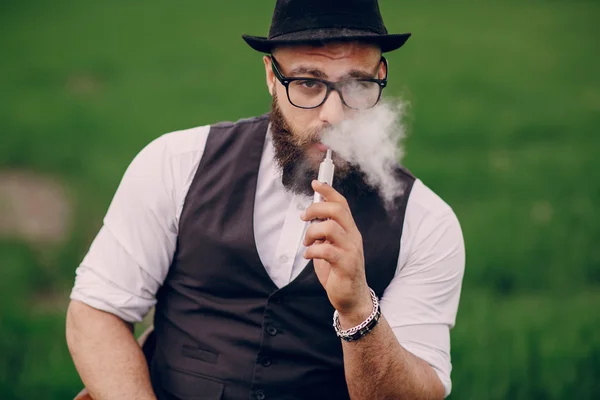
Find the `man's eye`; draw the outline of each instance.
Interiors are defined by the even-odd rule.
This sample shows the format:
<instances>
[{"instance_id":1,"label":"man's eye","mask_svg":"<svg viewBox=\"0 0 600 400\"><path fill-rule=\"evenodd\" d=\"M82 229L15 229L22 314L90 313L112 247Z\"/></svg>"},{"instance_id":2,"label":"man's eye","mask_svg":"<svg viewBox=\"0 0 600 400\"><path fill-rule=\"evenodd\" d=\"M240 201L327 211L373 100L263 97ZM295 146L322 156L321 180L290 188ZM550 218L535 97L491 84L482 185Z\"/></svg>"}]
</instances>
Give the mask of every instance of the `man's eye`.
<instances>
[{"instance_id":1,"label":"man's eye","mask_svg":"<svg viewBox=\"0 0 600 400\"><path fill-rule=\"evenodd\" d=\"M313 81L300 81L299 84L307 88L315 88L313 87L317 86L317 82Z\"/></svg>"},{"instance_id":2,"label":"man's eye","mask_svg":"<svg viewBox=\"0 0 600 400\"><path fill-rule=\"evenodd\" d=\"M352 89L357 90L364 89L368 87L370 82L362 81L350 81L349 86Z\"/></svg>"}]
</instances>

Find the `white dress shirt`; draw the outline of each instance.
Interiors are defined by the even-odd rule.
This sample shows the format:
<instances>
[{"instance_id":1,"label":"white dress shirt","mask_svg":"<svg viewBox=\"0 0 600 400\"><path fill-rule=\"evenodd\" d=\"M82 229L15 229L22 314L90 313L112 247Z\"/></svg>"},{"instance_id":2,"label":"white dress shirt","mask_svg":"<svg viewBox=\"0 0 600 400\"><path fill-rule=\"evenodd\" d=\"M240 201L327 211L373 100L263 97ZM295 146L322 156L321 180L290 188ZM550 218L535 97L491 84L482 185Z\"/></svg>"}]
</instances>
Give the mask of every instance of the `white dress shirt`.
<instances>
[{"instance_id":1,"label":"white dress shirt","mask_svg":"<svg viewBox=\"0 0 600 400\"><path fill-rule=\"evenodd\" d=\"M180 216L187 193L203 153L210 126L197 128L165 134L152 142L137 155L128 168L110 205L102 227L77 271L71 298L115 315L128 322L140 322L155 304L155 295L166 277L175 251ZM431 365L439 375L448 396L451 389L450 329L454 326L459 301L465 262L463 238L459 223L452 209L420 181L416 180L408 201L396 274L381 298L381 310L402 346ZM254 229L258 254L268 273L278 287L283 287L292 281L309 262L303 256L306 249L302 243L307 224L300 219L300 213L311 204L311 197L289 193L282 185L280 172L276 165L271 137L268 133L258 174L254 216Z\"/></svg>"}]
</instances>

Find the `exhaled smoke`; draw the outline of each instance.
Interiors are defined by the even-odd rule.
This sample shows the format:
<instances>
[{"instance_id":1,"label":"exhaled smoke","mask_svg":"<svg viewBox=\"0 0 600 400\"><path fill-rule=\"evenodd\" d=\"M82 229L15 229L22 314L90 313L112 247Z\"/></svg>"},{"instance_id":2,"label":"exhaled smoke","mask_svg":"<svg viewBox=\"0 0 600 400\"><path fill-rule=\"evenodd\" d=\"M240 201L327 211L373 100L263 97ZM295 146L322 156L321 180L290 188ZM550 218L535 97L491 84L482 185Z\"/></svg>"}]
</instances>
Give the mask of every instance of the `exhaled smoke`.
<instances>
[{"instance_id":1,"label":"exhaled smoke","mask_svg":"<svg viewBox=\"0 0 600 400\"><path fill-rule=\"evenodd\" d=\"M403 125L403 118L407 109L406 103L399 101L385 101L370 109L358 112L352 119L345 120L323 133L322 142L330 148L340 157L348 162L357 166L366 175L367 183L378 190L387 207L391 206L395 198L402 195L404 188L403 184L397 177L396 171L404 153L400 142L405 136L405 129Z\"/></svg>"}]
</instances>

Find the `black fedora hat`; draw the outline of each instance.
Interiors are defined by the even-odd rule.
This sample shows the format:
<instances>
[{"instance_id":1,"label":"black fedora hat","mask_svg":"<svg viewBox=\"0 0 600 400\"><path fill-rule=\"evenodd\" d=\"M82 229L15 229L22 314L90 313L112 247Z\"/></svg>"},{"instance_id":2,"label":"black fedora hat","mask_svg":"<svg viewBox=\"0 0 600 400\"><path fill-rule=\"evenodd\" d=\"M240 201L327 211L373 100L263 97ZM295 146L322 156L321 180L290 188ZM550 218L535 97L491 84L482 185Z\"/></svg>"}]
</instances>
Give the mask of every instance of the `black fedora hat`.
<instances>
[{"instance_id":1,"label":"black fedora hat","mask_svg":"<svg viewBox=\"0 0 600 400\"><path fill-rule=\"evenodd\" d=\"M401 48L411 35L410 33L398 34L389 34L384 24L377 0L277 0L268 37L263 37L243 35L243 39L254 49L263 53L270 53L275 46L282 45L320 43L335 40L357 40L372 43L378 45L384 53Z\"/></svg>"}]
</instances>

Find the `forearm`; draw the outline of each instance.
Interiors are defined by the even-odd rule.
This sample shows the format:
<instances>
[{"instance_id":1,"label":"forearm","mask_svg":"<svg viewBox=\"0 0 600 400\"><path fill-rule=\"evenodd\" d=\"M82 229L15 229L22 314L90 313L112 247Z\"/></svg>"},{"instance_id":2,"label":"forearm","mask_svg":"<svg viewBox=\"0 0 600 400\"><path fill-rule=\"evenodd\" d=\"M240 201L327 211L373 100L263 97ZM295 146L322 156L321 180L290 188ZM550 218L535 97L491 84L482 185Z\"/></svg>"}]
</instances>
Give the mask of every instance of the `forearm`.
<instances>
[{"instance_id":1,"label":"forearm","mask_svg":"<svg viewBox=\"0 0 600 400\"><path fill-rule=\"evenodd\" d=\"M66 332L67 343L77 370L81 378L94 400L108 399L112 400L133 398L143 400L151 400L155 398L151 385L146 361L140 347L133 336L131 326L114 315L100 311L74 300L70 305L67 313Z\"/></svg>"},{"instance_id":2,"label":"forearm","mask_svg":"<svg viewBox=\"0 0 600 400\"><path fill-rule=\"evenodd\" d=\"M357 341L349 342L342 341L343 346L345 373L351 399L355 400L370 399L388 399L435 400L444 398L444 388L436 373L431 366L402 347L397 340L391 328L382 315L375 329ZM350 318L344 320L341 315L340 322L344 329L359 324Z\"/></svg>"}]
</instances>

